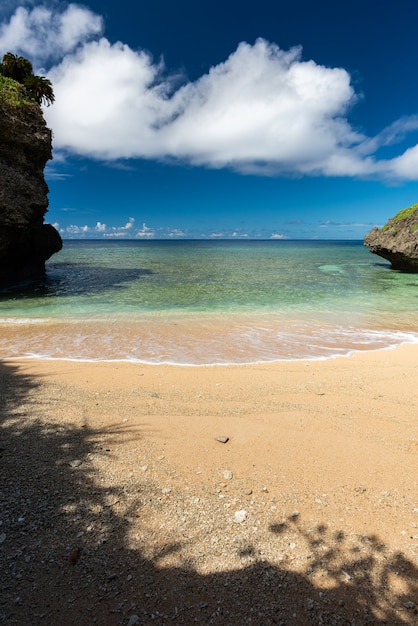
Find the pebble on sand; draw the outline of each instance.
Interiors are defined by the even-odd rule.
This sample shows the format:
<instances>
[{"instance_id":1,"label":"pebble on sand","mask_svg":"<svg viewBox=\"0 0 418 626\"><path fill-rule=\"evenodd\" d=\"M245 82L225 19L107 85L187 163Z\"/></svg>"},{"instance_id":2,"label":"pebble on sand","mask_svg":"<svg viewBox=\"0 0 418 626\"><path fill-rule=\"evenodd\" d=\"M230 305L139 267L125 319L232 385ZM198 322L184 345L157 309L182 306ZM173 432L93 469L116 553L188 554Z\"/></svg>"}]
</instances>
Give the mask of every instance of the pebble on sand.
<instances>
[{"instance_id":1,"label":"pebble on sand","mask_svg":"<svg viewBox=\"0 0 418 626\"><path fill-rule=\"evenodd\" d=\"M234 513L233 520L235 523L240 523L244 522L247 518L247 512L244 510L240 510Z\"/></svg>"}]
</instances>

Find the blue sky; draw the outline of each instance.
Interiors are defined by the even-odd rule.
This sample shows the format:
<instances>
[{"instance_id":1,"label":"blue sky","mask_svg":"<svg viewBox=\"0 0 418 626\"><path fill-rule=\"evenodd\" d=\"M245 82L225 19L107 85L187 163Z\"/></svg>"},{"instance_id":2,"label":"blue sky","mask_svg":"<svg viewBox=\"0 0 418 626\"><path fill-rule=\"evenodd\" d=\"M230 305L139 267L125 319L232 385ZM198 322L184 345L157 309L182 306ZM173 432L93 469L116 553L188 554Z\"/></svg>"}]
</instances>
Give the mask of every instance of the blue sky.
<instances>
[{"instance_id":1,"label":"blue sky","mask_svg":"<svg viewBox=\"0 0 418 626\"><path fill-rule=\"evenodd\" d=\"M344 3L327 0L302 0L292 4L278 0L217 0L89 1L82 3L1 0L0 13L0 54L9 51L31 58L36 72L48 76L54 84L56 103L43 111L54 136L54 158L46 168L50 205L47 220L55 224L64 238L279 238L361 239L373 225L382 225L392 214L418 201L418 47L416 43L418 4L413 0L384 3L379 0L354 0Z\"/></svg>"}]
</instances>

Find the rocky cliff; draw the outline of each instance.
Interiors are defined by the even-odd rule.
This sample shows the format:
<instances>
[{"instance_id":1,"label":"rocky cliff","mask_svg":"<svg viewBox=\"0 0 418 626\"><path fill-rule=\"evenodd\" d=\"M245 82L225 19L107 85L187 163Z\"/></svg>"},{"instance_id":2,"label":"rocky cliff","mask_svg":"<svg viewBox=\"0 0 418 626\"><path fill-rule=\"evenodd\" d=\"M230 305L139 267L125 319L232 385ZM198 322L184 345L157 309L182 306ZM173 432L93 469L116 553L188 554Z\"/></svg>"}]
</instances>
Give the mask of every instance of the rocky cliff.
<instances>
[{"instance_id":1,"label":"rocky cliff","mask_svg":"<svg viewBox=\"0 0 418 626\"><path fill-rule=\"evenodd\" d=\"M6 84L0 83L0 280L36 275L45 271L45 261L53 254L62 248L62 239L53 226L44 223L44 218L48 205L48 188L44 178L44 168L47 161L52 158L51 131L47 128L39 104L23 101L17 85L13 85L13 94L10 81Z\"/></svg>"},{"instance_id":2,"label":"rocky cliff","mask_svg":"<svg viewBox=\"0 0 418 626\"><path fill-rule=\"evenodd\" d=\"M412 206L399 212L393 217L380 229L376 227L371 230L366 236L364 240L364 244L369 247L370 251L391 262L393 269L409 272L418 272L418 203Z\"/></svg>"}]
</instances>

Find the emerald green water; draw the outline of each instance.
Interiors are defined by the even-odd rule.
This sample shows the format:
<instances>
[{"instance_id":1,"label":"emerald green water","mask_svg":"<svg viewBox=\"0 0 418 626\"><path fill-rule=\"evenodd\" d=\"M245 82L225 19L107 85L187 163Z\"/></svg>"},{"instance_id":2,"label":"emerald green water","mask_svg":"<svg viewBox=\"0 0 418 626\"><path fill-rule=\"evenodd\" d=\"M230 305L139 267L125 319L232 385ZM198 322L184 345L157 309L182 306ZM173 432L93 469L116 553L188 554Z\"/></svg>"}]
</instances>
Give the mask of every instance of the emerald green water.
<instances>
[{"instance_id":1,"label":"emerald green water","mask_svg":"<svg viewBox=\"0 0 418 626\"><path fill-rule=\"evenodd\" d=\"M66 241L63 251L49 261L46 280L9 287L0 291L0 357L28 357L109 360L133 360L158 363L165 362L191 364L232 363L330 357L358 350L383 348L417 340L418 276L391 271L384 261L373 255L359 242L222 241Z\"/></svg>"}]
</instances>

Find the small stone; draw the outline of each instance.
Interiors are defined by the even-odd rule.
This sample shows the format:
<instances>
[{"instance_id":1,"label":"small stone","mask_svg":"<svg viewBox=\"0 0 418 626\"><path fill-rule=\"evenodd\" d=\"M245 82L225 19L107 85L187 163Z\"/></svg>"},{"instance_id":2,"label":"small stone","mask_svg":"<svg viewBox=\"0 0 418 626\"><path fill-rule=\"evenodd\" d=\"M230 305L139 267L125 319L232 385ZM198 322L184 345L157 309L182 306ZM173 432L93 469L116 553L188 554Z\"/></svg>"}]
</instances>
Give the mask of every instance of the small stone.
<instances>
[{"instance_id":1,"label":"small stone","mask_svg":"<svg viewBox=\"0 0 418 626\"><path fill-rule=\"evenodd\" d=\"M221 443L227 443L229 441L229 437L223 436L219 436L221 437L216 437L215 440Z\"/></svg>"},{"instance_id":2,"label":"small stone","mask_svg":"<svg viewBox=\"0 0 418 626\"><path fill-rule=\"evenodd\" d=\"M413 609L415 606L414 602L410 601L403 603L403 606L408 609Z\"/></svg>"},{"instance_id":3,"label":"small stone","mask_svg":"<svg viewBox=\"0 0 418 626\"><path fill-rule=\"evenodd\" d=\"M73 468L79 467L82 463L82 460L77 459L72 461L71 461L69 465Z\"/></svg>"},{"instance_id":4,"label":"small stone","mask_svg":"<svg viewBox=\"0 0 418 626\"><path fill-rule=\"evenodd\" d=\"M7 535L5 533L1 533L3 534L0 534L0 544L4 543L6 539Z\"/></svg>"},{"instance_id":5,"label":"small stone","mask_svg":"<svg viewBox=\"0 0 418 626\"><path fill-rule=\"evenodd\" d=\"M141 470L145 472L146 471L148 470L148 465L143 465L142 467L141 465Z\"/></svg>"},{"instance_id":6,"label":"small stone","mask_svg":"<svg viewBox=\"0 0 418 626\"><path fill-rule=\"evenodd\" d=\"M163 488L162 491L162 493L166 495L170 493L171 492L171 488Z\"/></svg>"},{"instance_id":7,"label":"small stone","mask_svg":"<svg viewBox=\"0 0 418 626\"><path fill-rule=\"evenodd\" d=\"M72 550L69 556L69 562L71 566L75 566L79 559L80 558L81 550L80 548L76 548Z\"/></svg>"},{"instance_id":8,"label":"small stone","mask_svg":"<svg viewBox=\"0 0 418 626\"><path fill-rule=\"evenodd\" d=\"M247 518L247 512L244 510L240 510L234 513L233 520L235 523L240 523L244 522Z\"/></svg>"},{"instance_id":9,"label":"small stone","mask_svg":"<svg viewBox=\"0 0 418 626\"><path fill-rule=\"evenodd\" d=\"M229 470L225 470L223 473L223 477L228 480L231 480L233 478L233 474L232 471Z\"/></svg>"},{"instance_id":10,"label":"small stone","mask_svg":"<svg viewBox=\"0 0 418 626\"><path fill-rule=\"evenodd\" d=\"M251 495L253 493L252 490L253 489L247 488L245 489L244 490L244 494L247 495Z\"/></svg>"},{"instance_id":11,"label":"small stone","mask_svg":"<svg viewBox=\"0 0 418 626\"><path fill-rule=\"evenodd\" d=\"M292 518L297 518L300 514L301 513L297 510L296 510L292 512L290 516Z\"/></svg>"},{"instance_id":12,"label":"small stone","mask_svg":"<svg viewBox=\"0 0 418 626\"><path fill-rule=\"evenodd\" d=\"M363 493L367 490L365 485L363 484L359 484L355 489L355 491L359 493Z\"/></svg>"},{"instance_id":13,"label":"small stone","mask_svg":"<svg viewBox=\"0 0 418 626\"><path fill-rule=\"evenodd\" d=\"M140 623L140 619L138 615L133 615L129 618L128 625L126 626L134 626Z\"/></svg>"}]
</instances>

